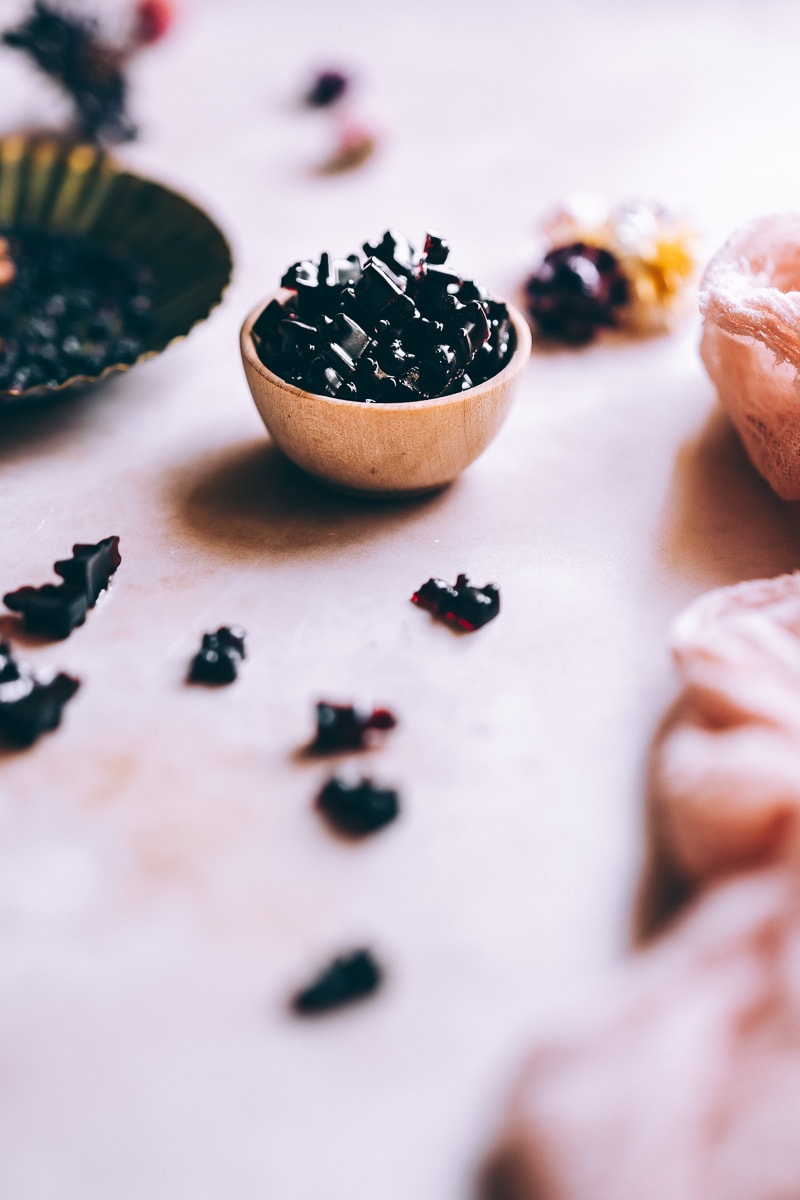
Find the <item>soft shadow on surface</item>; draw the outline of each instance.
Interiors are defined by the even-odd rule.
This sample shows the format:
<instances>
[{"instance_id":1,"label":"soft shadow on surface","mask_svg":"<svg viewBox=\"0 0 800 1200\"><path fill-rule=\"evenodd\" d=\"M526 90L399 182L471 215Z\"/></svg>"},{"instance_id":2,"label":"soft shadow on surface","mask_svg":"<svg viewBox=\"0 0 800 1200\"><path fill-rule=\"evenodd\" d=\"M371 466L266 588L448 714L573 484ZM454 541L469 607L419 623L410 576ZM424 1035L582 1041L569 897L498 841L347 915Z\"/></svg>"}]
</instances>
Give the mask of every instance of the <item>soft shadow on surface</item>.
<instances>
[{"instance_id":1,"label":"soft shadow on surface","mask_svg":"<svg viewBox=\"0 0 800 1200\"><path fill-rule=\"evenodd\" d=\"M21 125L18 124L10 128L4 125L0 126L0 137L5 138L17 136L40 140L54 141L66 145L81 145L81 139L76 130L72 130L68 127L54 127L35 122L27 122Z\"/></svg>"},{"instance_id":2,"label":"soft shadow on surface","mask_svg":"<svg viewBox=\"0 0 800 1200\"><path fill-rule=\"evenodd\" d=\"M37 634L33 634L27 631L22 617L15 614L0 612L0 641L9 641L15 646L21 646L32 648L53 644L57 639ZM48 577L41 582L59 582ZM39 586L38 579L34 586ZM16 590L8 587L7 591ZM27 586L25 583L17 586Z\"/></svg>"},{"instance_id":3,"label":"soft shadow on surface","mask_svg":"<svg viewBox=\"0 0 800 1200\"><path fill-rule=\"evenodd\" d=\"M644 850L642 867L634 901L631 924L631 939L634 947L640 947L658 935L692 896L692 888L679 874L667 855L657 815L655 777L656 758L663 738L678 716L682 701L679 697L662 719L651 742L645 793Z\"/></svg>"},{"instance_id":4,"label":"soft shadow on surface","mask_svg":"<svg viewBox=\"0 0 800 1200\"><path fill-rule=\"evenodd\" d=\"M506 1149L494 1151L479 1173L474 1194L474 1200L535 1200L535 1197L530 1195L525 1181L521 1179L513 1161L513 1157Z\"/></svg>"},{"instance_id":5,"label":"soft shadow on surface","mask_svg":"<svg viewBox=\"0 0 800 1200\"><path fill-rule=\"evenodd\" d=\"M113 376L97 384L69 390L53 395L12 402L0 402L0 464L45 451L65 437L77 437L86 426L90 424L97 405L113 402L120 379Z\"/></svg>"},{"instance_id":6,"label":"soft shadow on surface","mask_svg":"<svg viewBox=\"0 0 800 1200\"><path fill-rule=\"evenodd\" d=\"M717 584L780 574L800 568L800 505L780 500L751 464L735 430L720 408L714 410L697 438L682 445L677 456L669 506L660 540L662 556L670 566Z\"/></svg>"},{"instance_id":7,"label":"soft shadow on surface","mask_svg":"<svg viewBox=\"0 0 800 1200\"><path fill-rule=\"evenodd\" d=\"M343 547L366 543L398 527L423 518L445 501L452 488L424 497L404 500L362 499L337 493L319 484L288 461L271 442L260 440L236 445L192 462L176 472L168 499L175 517L185 531L207 547L234 557L271 555L286 558L312 551L338 553Z\"/></svg>"}]
</instances>

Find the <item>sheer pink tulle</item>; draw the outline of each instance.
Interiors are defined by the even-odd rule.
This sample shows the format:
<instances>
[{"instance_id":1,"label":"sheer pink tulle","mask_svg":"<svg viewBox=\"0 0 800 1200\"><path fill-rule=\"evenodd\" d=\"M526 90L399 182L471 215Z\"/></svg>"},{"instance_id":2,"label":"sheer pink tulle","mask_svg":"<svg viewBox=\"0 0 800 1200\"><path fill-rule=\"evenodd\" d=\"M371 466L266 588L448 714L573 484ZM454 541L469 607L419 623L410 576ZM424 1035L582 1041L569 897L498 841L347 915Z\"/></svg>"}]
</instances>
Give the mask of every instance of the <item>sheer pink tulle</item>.
<instances>
[{"instance_id":1,"label":"sheer pink tulle","mask_svg":"<svg viewBox=\"0 0 800 1200\"><path fill-rule=\"evenodd\" d=\"M722 403L736 427L754 465L783 499L800 500L800 213L759 218L733 235L709 263L700 286L700 308L706 318L700 352Z\"/></svg>"}]
</instances>

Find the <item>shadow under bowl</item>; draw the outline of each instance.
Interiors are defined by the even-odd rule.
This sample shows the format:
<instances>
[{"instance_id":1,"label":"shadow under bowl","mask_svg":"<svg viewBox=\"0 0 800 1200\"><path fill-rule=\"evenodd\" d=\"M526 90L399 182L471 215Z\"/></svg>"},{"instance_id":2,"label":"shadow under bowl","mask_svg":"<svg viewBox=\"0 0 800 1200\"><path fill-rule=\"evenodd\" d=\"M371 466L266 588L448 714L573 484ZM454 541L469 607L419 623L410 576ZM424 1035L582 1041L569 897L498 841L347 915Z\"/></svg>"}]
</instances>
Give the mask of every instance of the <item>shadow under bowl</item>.
<instances>
[{"instance_id":1,"label":"shadow under bowl","mask_svg":"<svg viewBox=\"0 0 800 1200\"><path fill-rule=\"evenodd\" d=\"M339 491L379 498L409 497L433 492L449 484L488 447L503 423L530 355L531 337L528 323L519 311L507 304L514 331L515 348L507 365L496 376L466 391L433 399L393 404L368 404L311 393L277 376L260 359L252 335L253 327L269 302L286 296L279 291L259 304L243 322L240 339L244 369L255 404L271 437L287 458L311 475Z\"/></svg>"}]
</instances>

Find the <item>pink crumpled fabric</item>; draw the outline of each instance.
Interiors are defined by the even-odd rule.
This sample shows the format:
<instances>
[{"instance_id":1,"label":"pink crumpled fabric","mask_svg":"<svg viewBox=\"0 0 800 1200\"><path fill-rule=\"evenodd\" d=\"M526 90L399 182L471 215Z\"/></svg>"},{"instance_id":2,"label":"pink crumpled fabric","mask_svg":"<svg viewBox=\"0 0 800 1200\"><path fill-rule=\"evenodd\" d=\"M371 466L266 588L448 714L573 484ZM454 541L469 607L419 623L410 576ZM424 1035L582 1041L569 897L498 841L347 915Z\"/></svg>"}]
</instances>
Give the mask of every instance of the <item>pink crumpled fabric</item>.
<instances>
[{"instance_id":1,"label":"pink crumpled fabric","mask_svg":"<svg viewBox=\"0 0 800 1200\"><path fill-rule=\"evenodd\" d=\"M654 753L653 788L657 825L669 858L682 876L695 882L719 872L772 859L782 854L794 835L800 810L800 572L771 579L748 582L712 591L695 602L678 617L672 629L671 647L683 681L683 693Z\"/></svg>"},{"instance_id":2,"label":"pink crumpled fabric","mask_svg":"<svg viewBox=\"0 0 800 1200\"><path fill-rule=\"evenodd\" d=\"M486 1191L491 1200L800 1200L800 874L788 867L776 867L709 889L672 931L623 970L613 987L584 1010L584 1017L538 1047L522 1073Z\"/></svg>"},{"instance_id":3,"label":"pink crumpled fabric","mask_svg":"<svg viewBox=\"0 0 800 1200\"><path fill-rule=\"evenodd\" d=\"M800 213L761 217L736 232L709 262L700 285L699 304L705 319L700 352L707 370L718 391L720 402L730 416L755 467L783 499L800 500Z\"/></svg>"}]
</instances>

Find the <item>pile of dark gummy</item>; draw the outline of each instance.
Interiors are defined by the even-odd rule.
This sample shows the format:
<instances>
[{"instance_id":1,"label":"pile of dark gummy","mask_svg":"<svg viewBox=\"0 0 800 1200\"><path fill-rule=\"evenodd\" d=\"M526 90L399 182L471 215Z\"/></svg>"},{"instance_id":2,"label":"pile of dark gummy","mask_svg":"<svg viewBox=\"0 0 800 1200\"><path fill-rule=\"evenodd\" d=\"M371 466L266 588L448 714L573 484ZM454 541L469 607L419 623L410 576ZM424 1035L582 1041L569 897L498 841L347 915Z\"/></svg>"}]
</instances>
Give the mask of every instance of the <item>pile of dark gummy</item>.
<instances>
[{"instance_id":1,"label":"pile of dark gummy","mask_svg":"<svg viewBox=\"0 0 800 1200\"><path fill-rule=\"evenodd\" d=\"M131 258L127 253L98 245L86 236L20 227L0 230L0 236L8 240L10 256L17 270L14 279L0 290L0 389L18 393L34 386L57 387L75 376L95 377L109 366L134 363L143 350L152 325L153 279L149 269Z\"/></svg>"},{"instance_id":2,"label":"pile of dark gummy","mask_svg":"<svg viewBox=\"0 0 800 1200\"><path fill-rule=\"evenodd\" d=\"M30 12L20 25L2 32L2 43L26 54L39 69L62 86L74 102L77 132L81 138L91 142L115 142L128 140L136 135L126 113L127 83L123 69L126 56L122 48L107 44L100 36L97 21L64 10L60 4L49 4L42 0L36 0Z\"/></svg>"},{"instance_id":3,"label":"pile of dark gummy","mask_svg":"<svg viewBox=\"0 0 800 1200\"><path fill-rule=\"evenodd\" d=\"M280 283L289 293L285 299L271 301L253 326L253 339L262 362L280 377L312 393L367 403L395 403L425 400L466 390L493 377L507 364L514 349L514 333L506 306L492 298L482 286L463 278L446 264L450 248L441 237L428 233L422 251L417 253L404 236L389 230L376 245L364 243L364 257L354 254L340 260L324 252L318 260L302 260L289 268Z\"/></svg>"}]
</instances>

